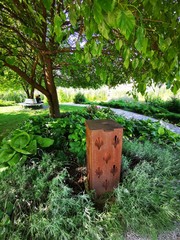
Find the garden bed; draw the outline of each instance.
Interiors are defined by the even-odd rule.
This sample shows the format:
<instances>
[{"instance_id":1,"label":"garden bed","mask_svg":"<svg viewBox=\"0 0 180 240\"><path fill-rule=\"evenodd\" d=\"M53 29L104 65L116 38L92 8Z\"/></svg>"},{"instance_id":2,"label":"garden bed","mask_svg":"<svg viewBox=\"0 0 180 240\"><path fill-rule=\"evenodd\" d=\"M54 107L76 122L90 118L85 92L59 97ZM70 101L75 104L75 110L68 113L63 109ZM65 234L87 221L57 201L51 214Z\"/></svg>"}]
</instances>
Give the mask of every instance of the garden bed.
<instances>
[{"instance_id":1,"label":"garden bed","mask_svg":"<svg viewBox=\"0 0 180 240\"><path fill-rule=\"evenodd\" d=\"M179 192L178 187L179 171L179 146L180 136L161 127L159 123L153 123L149 121L141 121L127 120L114 114L108 109L99 109L95 107L90 107L80 112L62 114L60 119L53 119L46 116L38 116L32 117L24 123L20 130L30 135L31 145L39 134L43 139L50 138L54 140L53 145L44 148L43 140L39 138L36 152L34 146L34 153L25 155L25 151L21 151L21 157L27 156L25 161L16 162L14 166L0 173L1 186L0 191L1 196L0 203L0 216L1 226L0 237L8 240L21 239L47 240L52 239L80 239L124 239L129 231L148 237L154 237L173 227L180 217L177 211L179 207ZM122 167L120 183L118 188L99 199L95 198L94 192L89 191L86 182L86 152L85 119L101 119L110 118L120 123L124 128ZM7 138L11 141L15 133L13 133ZM24 150L28 148L21 146Z\"/></svg>"},{"instance_id":2,"label":"garden bed","mask_svg":"<svg viewBox=\"0 0 180 240\"><path fill-rule=\"evenodd\" d=\"M146 102L130 101L126 101L126 100L121 99L119 100L113 100L109 102L102 102L98 104L100 105L115 108L123 109L127 111L133 112L160 119L170 122L170 123L179 125L180 123L180 100L178 99L173 99L170 101L165 102L159 101L161 102L156 101Z\"/></svg>"}]
</instances>

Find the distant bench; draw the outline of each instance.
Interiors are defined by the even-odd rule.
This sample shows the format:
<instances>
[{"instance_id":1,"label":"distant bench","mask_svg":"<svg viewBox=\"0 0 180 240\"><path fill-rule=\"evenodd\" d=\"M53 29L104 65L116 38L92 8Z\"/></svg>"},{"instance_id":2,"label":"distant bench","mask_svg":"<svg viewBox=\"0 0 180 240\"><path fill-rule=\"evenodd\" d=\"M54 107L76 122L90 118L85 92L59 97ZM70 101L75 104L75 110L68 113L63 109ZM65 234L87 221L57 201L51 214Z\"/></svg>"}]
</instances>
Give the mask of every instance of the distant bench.
<instances>
[{"instance_id":1,"label":"distant bench","mask_svg":"<svg viewBox=\"0 0 180 240\"><path fill-rule=\"evenodd\" d=\"M28 99L24 99L26 100L22 103L19 104L24 107L37 108L42 108L43 107L43 103L37 103L36 99L32 99L26 98Z\"/></svg>"}]
</instances>

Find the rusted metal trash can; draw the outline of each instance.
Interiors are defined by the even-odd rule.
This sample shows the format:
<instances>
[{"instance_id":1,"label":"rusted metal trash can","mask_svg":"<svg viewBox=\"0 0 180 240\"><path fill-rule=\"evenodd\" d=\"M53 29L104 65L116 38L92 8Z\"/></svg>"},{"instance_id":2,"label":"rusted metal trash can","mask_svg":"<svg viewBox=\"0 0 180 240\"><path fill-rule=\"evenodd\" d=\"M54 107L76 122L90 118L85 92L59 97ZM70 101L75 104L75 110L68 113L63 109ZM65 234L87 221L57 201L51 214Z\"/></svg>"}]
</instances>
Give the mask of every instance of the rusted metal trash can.
<instances>
[{"instance_id":1,"label":"rusted metal trash can","mask_svg":"<svg viewBox=\"0 0 180 240\"><path fill-rule=\"evenodd\" d=\"M95 190L97 196L102 195L103 193L112 191L118 185L120 177L121 164L122 148L122 144L123 128L119 124L112 120L86 120L86 135L87 157L87 166L89 189Z\"/></svg>"}]
</instances>

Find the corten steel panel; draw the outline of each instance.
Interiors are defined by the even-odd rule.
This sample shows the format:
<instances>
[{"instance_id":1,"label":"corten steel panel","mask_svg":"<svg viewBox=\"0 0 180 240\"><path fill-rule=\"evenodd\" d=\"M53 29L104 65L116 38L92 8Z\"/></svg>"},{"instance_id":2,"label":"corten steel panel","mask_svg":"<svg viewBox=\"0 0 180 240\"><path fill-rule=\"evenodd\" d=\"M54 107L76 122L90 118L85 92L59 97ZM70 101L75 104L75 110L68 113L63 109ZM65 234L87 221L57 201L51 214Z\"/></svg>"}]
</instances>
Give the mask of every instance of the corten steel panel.
<instances>
[{"instance_id":1,"label":"corten steel panel","mask_svg":"<svg viewBox=\"0 0 180 240\"><path fill-rule=\"evenodd\" d=\"M100 195L106 192L112 191L118 185L120 177L121 162L122 148L122 144L123 128L119 124L112 120L86 120L86 134L87 156L87 164L89 187L90 189L94 189L97 195Z\"/></svg>"}]
</instances>

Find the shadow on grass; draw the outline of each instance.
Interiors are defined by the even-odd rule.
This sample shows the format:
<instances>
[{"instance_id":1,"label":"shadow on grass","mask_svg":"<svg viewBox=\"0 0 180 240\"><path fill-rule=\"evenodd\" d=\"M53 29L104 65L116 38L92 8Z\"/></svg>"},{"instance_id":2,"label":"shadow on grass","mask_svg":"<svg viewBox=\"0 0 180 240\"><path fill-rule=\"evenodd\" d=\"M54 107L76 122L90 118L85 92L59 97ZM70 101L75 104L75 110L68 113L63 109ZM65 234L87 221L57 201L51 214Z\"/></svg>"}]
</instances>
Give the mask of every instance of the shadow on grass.
<instances>
[{"instance_id":1,"label":"shadow on grass","mask_svg":"<svg viewBox=\"0 0 180 240\"><path fill-rule=\"evenodd\" d=\"M16 129L21 125L22 125L24 121L25 121L30 117L32 116L46 114L47 112L48 111L32 110L20 110L22 109L16 110L15 108L9 109L7 107L7 111L3 106L3 110L1 107L0 110L0 144L2 140L2 139L7 136L10 132Z\"/></svg>"},{"instance_id":2,"label":"shadow on grass","mask_svg":"<svg viewBox=\"0 0 180 240\"><path fill-rule=\"evenodd\" d=\"M15 129L26 120L29 118L29 114L27 113L18 113L12 112L14 113L0 113L0 143L4 137L8 135L11 131Z\"/></svg>"}]
</instances>

